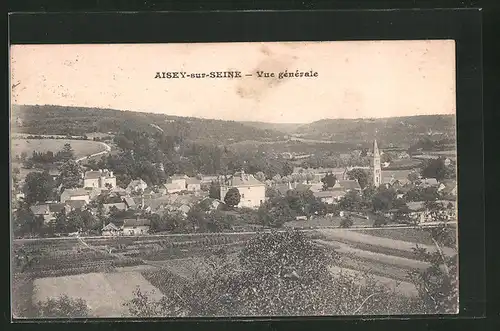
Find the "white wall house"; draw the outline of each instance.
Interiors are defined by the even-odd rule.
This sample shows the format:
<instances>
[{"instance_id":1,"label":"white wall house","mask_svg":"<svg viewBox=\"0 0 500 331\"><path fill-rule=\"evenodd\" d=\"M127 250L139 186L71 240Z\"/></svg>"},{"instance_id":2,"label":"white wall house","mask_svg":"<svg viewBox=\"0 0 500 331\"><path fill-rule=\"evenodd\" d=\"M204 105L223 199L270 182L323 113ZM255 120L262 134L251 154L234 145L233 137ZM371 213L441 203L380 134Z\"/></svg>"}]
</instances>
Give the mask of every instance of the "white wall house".
<instances>
[{"instance_id":1,"label":"white wall house","mask_svg":"<svg viewBox=\"0 0 500 331\"><path fill-rule=\"evenodd\" d=\"M199 180L196 178L188 178L186 181L186 189L191 192L196 192L201 191L201 180Z\"/></svg>"},{"instance_id":2,"label":"white wall house","mask_svg":"<svg viewBox=\"0 0 500 331\"><path fill-rule=\"evenodd\" d=\"M136 180L132 180L129 184L126 189L127 193L130 193L139 190L145 190L148 186L146 182L145 183L142 179L138 179Z\"/></svg>"},{"instance_id":3,"label":"white wall house","mask_svg":"<svg viewBox=\"0 0 500 331\"><path fill-rule=\"evenodd\" d=\"M123 235L134 236L146 234L148 233L150 226L150 221L146 219L125 219L123 224L122 231Z\"/></svg>"},{"instance_id":4,"label":"white wall house","mask_svg":"<svg viewBox=\"0 0 500 331\"><path fill-rule=\"evenodd\" d=\"M106 184L111 185L111 189L116 187L116 178L112 171L104 170L100 169L99 171L87 171L84 176L84 188L94 188L107 189Z\"/></svg>"},{"instance_id":5,"label":"white wall house","mask_svg":"<svg viewBox=\"0 0 500 331\"><path fill-rule=\"evenodd\" d=\"M181 187L186 188L186 181L190 178L188 177L189 176L176 174L177 175L173 175L169 180L169 183L175 184Z\"/></svg>"},{"instance_id":6,"label":"white wall house","mask_svg":"<svg viewBox=\"0 0 500 331\"><path fill-rule=\"evenodd\" d=\"M225 185L221 185L221 199L223 202L228 190L234 187L237 188L240 194L240 202L237 207L258 208L265 200L265 184L257 180L254 176L250 174L245 174L242 170L242 172L237 173L231 178L228 181Z\"/></svg>"},{"instance_id":7,"label":"white wall house","mask_svg":"<svg viewBox=\"0 0 500 331\"><path fill-rule=\"evenodd\" d=\"M90 196L89 191L84 189L85 188L76 188L72 189L65 189L60 198L62 204L69 200L84 200L88 204L90 200Z\"/></svg>"}]
</instances>

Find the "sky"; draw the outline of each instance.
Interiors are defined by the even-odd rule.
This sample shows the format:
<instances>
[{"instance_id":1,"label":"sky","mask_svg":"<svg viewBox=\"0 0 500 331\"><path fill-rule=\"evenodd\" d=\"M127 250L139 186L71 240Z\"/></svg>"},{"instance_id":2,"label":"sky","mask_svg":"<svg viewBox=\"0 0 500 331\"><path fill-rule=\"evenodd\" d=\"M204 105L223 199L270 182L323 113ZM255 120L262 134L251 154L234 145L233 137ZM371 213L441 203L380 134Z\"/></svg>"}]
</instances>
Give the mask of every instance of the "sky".
<instances>
[{"instance_id":1,"label":"sky","mask_svg":"<svg viewBox=\"0 0 500 331\"><path fill-rule=\"evenodd\" d=\"M455 45L453 40L427 40L423 41L373 41L250 43L163 44L53 45L11 45L11 104L56 105L106 108L238 121L256 121L280 123L307 123L326 118L370 118L438 114L455 114ZM189 73L204 73L233 70L240 71L244 77L236 79L187 78L183 79L154 79L157 72L183 71ZM285 71L290 72L317 72L317 77L279 78L258 78L256 71L273 72L277 75Z\"/></svg>"}]
</instances>

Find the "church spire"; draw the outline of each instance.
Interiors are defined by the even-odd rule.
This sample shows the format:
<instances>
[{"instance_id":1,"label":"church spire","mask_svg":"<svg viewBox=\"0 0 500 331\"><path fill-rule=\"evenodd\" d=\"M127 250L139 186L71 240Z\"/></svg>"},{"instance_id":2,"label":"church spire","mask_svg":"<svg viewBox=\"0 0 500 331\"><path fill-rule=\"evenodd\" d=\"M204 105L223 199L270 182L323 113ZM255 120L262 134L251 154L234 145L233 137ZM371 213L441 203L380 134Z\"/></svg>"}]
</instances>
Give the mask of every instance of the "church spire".
<instances>
[{"instance_id":1,"label":"church spire","mask_svg":"<svg viewBox=\"0 0 500 331\"><path fill-rule=\"evenodd\" d=\"M380 158L380 154L376 140L374 140L373 157L373 185L376 187L380 186L381 182L381 169Z\"/></svg>"}]
</instances>

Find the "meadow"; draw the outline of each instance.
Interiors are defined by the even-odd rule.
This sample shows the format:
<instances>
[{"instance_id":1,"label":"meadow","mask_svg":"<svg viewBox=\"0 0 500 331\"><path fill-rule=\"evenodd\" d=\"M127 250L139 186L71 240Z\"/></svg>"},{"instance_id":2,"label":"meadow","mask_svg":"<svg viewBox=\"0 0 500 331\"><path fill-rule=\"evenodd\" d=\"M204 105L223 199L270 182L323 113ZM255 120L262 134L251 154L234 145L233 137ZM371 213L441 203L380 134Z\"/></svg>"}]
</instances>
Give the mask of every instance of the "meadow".
<instances>
[{"instance_id":1,"label":"meadow","mask_svg":"<svg viewBox=\"0 0 500 331\"><path fill-rule=\"evenodd\" d=\"M85 140L59 139L11 139L11 152L12 156L19 155L24 152L29 156L35 151L40 152L44 152L51 151L55 153L61 150L65 144L69 143L74 151L75 157L78 158L104 151L106 150L104 144L98 142Z\"/></svg>"}]
</instances>

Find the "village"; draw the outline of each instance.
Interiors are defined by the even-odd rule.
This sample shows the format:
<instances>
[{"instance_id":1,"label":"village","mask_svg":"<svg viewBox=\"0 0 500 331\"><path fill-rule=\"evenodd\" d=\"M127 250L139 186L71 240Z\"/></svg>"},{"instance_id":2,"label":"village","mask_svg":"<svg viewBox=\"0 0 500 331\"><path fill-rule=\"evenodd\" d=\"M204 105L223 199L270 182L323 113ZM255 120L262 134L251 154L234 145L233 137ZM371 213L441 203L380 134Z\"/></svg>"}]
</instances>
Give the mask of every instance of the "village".
<instances>
[{"instance_id":1,"label":"village","mask_svg":"<svg viewBox=\"0 0 500 331\"><path fill-rule=\"evenodd\" d=\"M415 170L401 171L384 170L385 165L380 161L385 151L380 151L375 140L369 155L372 159L369 167L355 166L343 168L310 168L294 167L291 175L266 179L262 173L251 174L239 171L229 175L199 175L191 178L184 174L176 174L169 176L166 183L161 185L148 185L142 178L135 178L125 187L118 186L116 176L113 171L107 169L89 170L80 165L81 177L75 187L63 189L58 201L37 202L29 207L36 219L42 219L45 227L56 227L58 215L84 211L97 222L92 233L81 226L68 233L53 231L54 236L100 235L105 236L138 236L161 232L158 228L151 224L152 219L172 216L185 221L198 206L203 206L208 218L212 217L211 212L220 210L232 213L237 209L257 214L260 209L272 210L271 201L275 196L286 198L292 192L309 195L312 200L307 200L292 216L288 215L283 222L301 228L342 226L347 227L359 225L369 227L391 224L417 224L433 222L429 208L438 206L449 220L454 220L456 213L455 201L457 192L456 180L425 178ZM251 227L243 227L230 224L216 231L233 231L254 229L263 224L256 220ZM363 204L365 200L380 201L381 207L372 206L369 211ZM13 192L16 201L22 202L25 195L21 189ZM61 180L61 172L52 168L49 174L55 180ZM445 167L454 167L452 161L447 158L441 160ZM408 159L407 153L399 153L397 159ZM193 225L192 231L199 232L199 226ZM334 225L333 219L341 220L339 225ZM317 202L321 203L320 207L310 207Z\"/></svg>"}]
</instances>

